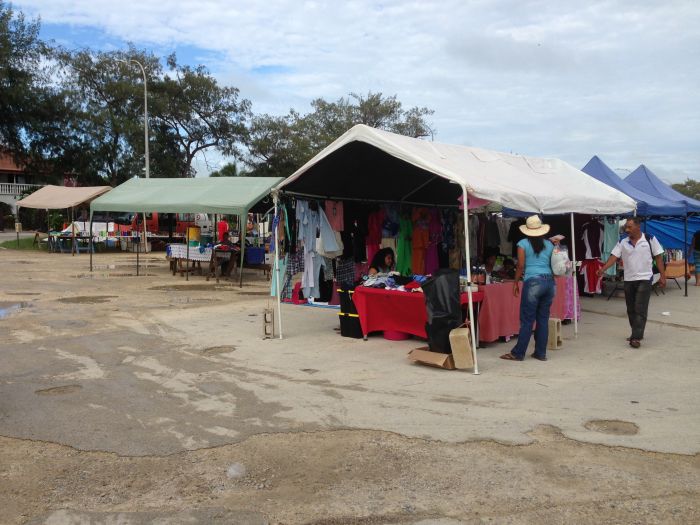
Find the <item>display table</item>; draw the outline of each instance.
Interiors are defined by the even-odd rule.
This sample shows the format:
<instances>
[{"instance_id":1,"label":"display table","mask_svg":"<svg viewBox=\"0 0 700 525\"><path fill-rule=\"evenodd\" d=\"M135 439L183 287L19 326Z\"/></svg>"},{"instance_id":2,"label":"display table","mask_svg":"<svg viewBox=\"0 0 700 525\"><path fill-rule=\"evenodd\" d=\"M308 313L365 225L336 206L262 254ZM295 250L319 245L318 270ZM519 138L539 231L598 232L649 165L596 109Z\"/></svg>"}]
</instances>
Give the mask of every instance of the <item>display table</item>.
<instances>
[{"instance_id":1,"label":"display table","mask_svg":"<svg viewBox=\"0 0 700 525\"><path fill-rule=\"evenodd\" d=\"M207 247L200 251L200 247L195 247L189 246L189 252L186 244L168 244L166 248L166 256L172 259L178 259L202 262L209 262L212 258L212 249Z\"/></svg>"},{"instance_id":2,"label":"display table","mask_svg":"<svg viewBox=\"0 0 700 525\"><path fill-rule=\"evenodd\" d=\"M391 331L407 333L423 338L427 338L425 327L427 316L424 294L420 292L407 292L359 286L354 290L353 301L357 310L364 337L375 331ZM482 301L484 297L483 292L472 292L473 302L478 303ZM463 305L468 304L468 293L461 293L461 301Z\"/></svg>"},{"instance_id":3,"label":"display table","mask_svg":"<svg viewBox=\"0 0 700 525\"><path fill-rule=\"evenodd\" d=\"M519 317L520 305L520 297L513 296L513 281L480 286L479 290L485 295L480 309L479 322L479 341L492 342L497 340L501 337L509 337L520 332L520 321ZM550 312L550 317L562 319L574 319L574 278L570 276L555 277L556 287L556 294ZM577 319L580 319L580 302L578 302ZM522 290L522 283L518 284Z\"/></svg>"}]
</instances>

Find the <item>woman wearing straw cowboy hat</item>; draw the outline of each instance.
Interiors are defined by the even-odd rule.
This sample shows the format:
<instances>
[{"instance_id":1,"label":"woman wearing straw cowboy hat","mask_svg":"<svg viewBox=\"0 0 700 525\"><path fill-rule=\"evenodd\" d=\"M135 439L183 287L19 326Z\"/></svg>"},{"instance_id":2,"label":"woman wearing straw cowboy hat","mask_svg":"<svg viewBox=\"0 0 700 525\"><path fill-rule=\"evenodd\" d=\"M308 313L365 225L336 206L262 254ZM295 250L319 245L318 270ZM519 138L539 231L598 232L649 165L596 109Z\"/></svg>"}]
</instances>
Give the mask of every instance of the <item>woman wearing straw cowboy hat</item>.
<instances>
[{"instance_id":1,"label":"woman wearing straw cowboy hat","mask_svg":"<svg viewBox=\"0 0 700 525\"><path fill-rule=\"evenodd\" d=\"M517 243L518 262L513 289L514 296L520 295L519 282L520 278L524 275L520 308L520 330L516 345L509 353L502 355L500 359L520 361L524 359L533 329L533 323L536 322L535 339L535 349L531 357L543 361L547 361L546 350L548 338L548 325L550 310L555 294L555 284L551 266L551 258L554 248L553 243L543 237L550 231L550 226L543 223L536 214L527 218L525 225L520 226L520 231L527 236Z\"/></svg>"}]
</instances>

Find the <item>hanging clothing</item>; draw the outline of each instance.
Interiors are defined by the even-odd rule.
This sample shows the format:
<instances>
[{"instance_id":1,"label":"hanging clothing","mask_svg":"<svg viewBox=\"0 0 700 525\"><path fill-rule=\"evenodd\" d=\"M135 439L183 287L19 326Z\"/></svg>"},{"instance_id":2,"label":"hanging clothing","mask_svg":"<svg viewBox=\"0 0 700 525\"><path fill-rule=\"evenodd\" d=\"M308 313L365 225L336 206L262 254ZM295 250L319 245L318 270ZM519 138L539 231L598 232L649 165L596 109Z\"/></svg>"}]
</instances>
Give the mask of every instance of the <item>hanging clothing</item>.
<instances>
[{"instance_id":1,"label":"hanging clothing","mask_svg":"<svg viewBox=\"0 0 700 525\"><path fill-rule=\"evenodd\" d=\"M402 275L407 276L411 274L411 266L412 252L411 239L413 231L413 224L410 217L402 217L400 220L399 233L397 242L396 265L396 270Z\"/></svg>"},{"instance_id":2,"label":"hanging clothing","mask_svg":"<svg viewBox=\"0 0 700 525\"><path fill-rule=\"evenodd\" d=\"M499 231L499 250L502 255L507 255L512 253L512 243L508 239L508 235L510 226L515 220L511 218L507 218L499 217L495 220Z\"/></svg>"},{"instance_id":3,"label":"hanging clothing","mask_svg":"<svg viewBox=\"0 0 700 525\"><path fill-rule=\"evenodd\" d=\"M500 232L496 217L492 215L488 219L486 223L486 247L500 247Z\"/></svg>"},{"instance_id":4,"label":"hanging clothing","mask_svg":"<svg viewBox=\"0 0 700 525\"><path fill-rule=\"evenodd\" d=\"M526 237L521 231L518 227L525 224L525 220L521 218L513 221L510 225L508 234L507 239L511 244L511 256L517 261L517 243L522 239Z\"/></svg>"},{"instance_id":5,"label":"hanging clothing","mask_svg":"<svg viewBox=\"0 0 700 525\"><path fill-rule=\"evenodd\" d=\"M412 253L411 264L411 271L415 274L425 274L425 265L426 253L429 243L429 232L430 214L428 208L414 208L412 213L413 229L411 244Z\"/></svg>"},{"instance_id":6,"label":"hanging clothing","mask_svg":"<svg viewBox=\"0 0 700 525\"><path fill-rule=\"evenodd\" d=\"M340 201L325 200L325 212L329 222L333 230L341 233L344 229L343 203Z\"/></svg>"},{"instance_id":7,"label":"hanging clothing","mask_svg":"<svg viewBox=\"0 0 700 525\"><path fill-rule=\"evenodd\" d=\"M597 271L604 266L604 263L598 259L588 259L581 262L580 272L583 276L584 280L584 287L583 292L591 294L602 294L602 276L597 276Z\"/></svg>"},{"instance_id":8,"label":"hanging clothing","mask_svg":"<svg viewBox=\"0 0 700 525\"><path fill-rule=\"evenodd\" d=\"M428 229L429 233L429 244L426 252L425 273L428 274L432 274L440 268L439 251L439 246L441 241L442 227L439 209L438 210L434 208L430 210L430 220Z\"/></svg>"},{"instance_id":9,"label":"hanging clothing","mask_svg":"<svg viewBox=\"0 0 700 525\"><path fill-rule=\"evenodd\" d=\"M619 241L620 239L620 228L617 219L609 219L604 221L604 234L603 247L601 259L606 262L612 251ZM617 265L613 264L605 273L609 276L614 277L617 273Z\"/></svg>"},{"instance_id":10,"label":"hanging clothing","mask_svg":"<svg viewBox=\"0 0 700 525\"><path fill-rule=\"evenodd\" d=\"M381 208L369 214L367 222L368 226L366 240L367 260L372 261L375 254L379 251L382 238L382 227L384 222L385 214L384 209Z\"/></svg>"},{"instance_id":11,"label":"hanging clothing","mask_svg":"<svg viewBox=\"0 0 700 525\"><path fill-rule=\"evenodd\" d=\"M603 249L604 229L603 225L597 220L593 219L582 226L581 240L583 240L585 248L585 254L583 259L596 259L601 257Z\"/></svg>"}]
</instances>

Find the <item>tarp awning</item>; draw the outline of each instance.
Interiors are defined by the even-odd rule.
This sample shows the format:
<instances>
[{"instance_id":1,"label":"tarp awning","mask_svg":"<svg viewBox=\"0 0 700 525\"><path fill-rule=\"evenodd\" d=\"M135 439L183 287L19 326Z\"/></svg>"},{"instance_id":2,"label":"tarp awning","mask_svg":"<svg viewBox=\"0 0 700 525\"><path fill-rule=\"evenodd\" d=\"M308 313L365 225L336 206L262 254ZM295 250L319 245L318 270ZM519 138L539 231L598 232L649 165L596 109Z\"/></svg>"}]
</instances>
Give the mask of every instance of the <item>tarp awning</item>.
<instances>
[{"instance_id":1,"label":"tarp awning","mask_svg":"<svg viewBox=\"0 0 700 525\"><path fill-rule=\"evenodd\" d=\"M642 164L638 167L624 179L627 183L644 192L653 195L672 201L685 207L684 212L700 212L700 201L689 197L675 190L657 177L652 171Z\"/></svg>"},{"instance_id":2,"label":"tarp awning","mask_svg":"<svg viewBox=\"0 0 700 525\"><path fill-rule=\"evenodd\" d=\"M589 161L582 169L582 171L602 182L622 192L637 201L637 214L641 216L679 216L685 214L685 206L677 202L674 202L648 193L631 185L620 177L597 156L593 156Z\"/></svg>"},{"instance_id":3,"label":"tarp awning","mask_svg":"<svg viewBox=\"0 0 700 525\"><path fill-rule=\"evenodd\" d=\"M25 198L17 202L17 208L56 209L64 209L71 208L83 203L90 201L112 189L110 186L74 187L48 185L39 189Z\"/></svg>"},{"instance_id":4,"label":"tarp awning","mask_svg":"<svg viewBox=\"0 0 700 525\"><path fill-rule=\"evenodd\" d=\"M192 213L197 212L236 215L247 213L253 206L267 196L272 188L284 179L276 177L217 177L213 178L167 178L131 179L91 203L91 211L153 212L168 213Z\"/></svg>"},{"instance_id":5,"label":"tarp awning","mask_svg":"<svg viewBox=\"0 0 700 525\"><path fill-rule=\"evenodd\" d=\"M277 187L287 193L321 198L352 199L442 205L455 205L464 185L470 195L518 210L551 214L562 213L622 214L635 210L635 200L596 180L563 161L502 153L472 147L444 144L403 136L357 124L313 158Z\"/></svg>"}]
</instances>

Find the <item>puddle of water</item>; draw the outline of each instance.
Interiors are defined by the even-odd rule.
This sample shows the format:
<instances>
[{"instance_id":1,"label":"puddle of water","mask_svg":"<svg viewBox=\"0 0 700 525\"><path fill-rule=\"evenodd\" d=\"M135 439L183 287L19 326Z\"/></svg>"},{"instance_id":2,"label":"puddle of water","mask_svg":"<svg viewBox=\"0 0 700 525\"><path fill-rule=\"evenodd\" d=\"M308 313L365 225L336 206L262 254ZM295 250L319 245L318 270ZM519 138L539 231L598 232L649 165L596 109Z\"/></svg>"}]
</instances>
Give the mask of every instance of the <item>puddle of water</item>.
<instances>
[{"instance_id":1,"label":"puddle of water","mask_svg":"<svg viewBox=\"0 0 700 525\"><path fill-rule=\"evenodd\" d=\"M44 389L36 390L34 394L45 396L59 395L63 395L73 393L78 391L82 389L81 385L74 384L70 385L66 385Z\"/></svg>"},{"instance_id":2,"label":"puddle of water","mask_svg":"<svg viewBox=\"0 0 700 525\"><path fill-rule=\"evenodd\" d=\"M150 287L149 290L160 291L202 291L225 290L229 290L233 289L229 286L212 285L200 284L195 284L191 285L165 285Z\"/></svg>"},{"instance_id":3,"label":"puddle of water","mask_svg":"<svg viewBox=\"0 0 700 525\"><path fill-rule=\"evenodd\" d=\"M614 435L636 435L639 431L639 427L635 424L636 423L618 420L590 420L583 425L589 430Z\"/></svg>"},{"instance_id":4,"label":"puddle of water","mask_svg":"<svg viewBox=\"0 0 700 525\"><path fill-rule=\"evenodd\" d=\"M5 291L6 295L18 296L22 296L26 295L28 296L41 295L41 293L39 292L6 292Z\"/></svg>"},{"instance_id":5,"label":"puddle of water","mask_svg":"<svg viewBox=\"0 0 700 525\"><path fill-rule=\"evenodd\" d=\"M206 356L216 355L228 353L235 351L236 347L232 345L223 345L221 346L215 346L206 348L202 350L202 354Z\"/></svg>"},{"instance_id":6,"label":"puddle of water","mask_svg":"<svg viewBox=\"0 0 700 525\"><path fill-rule=\"evenodd\" d=\"M107 295L99 295L95 296L81 296L60 298L56 300L63 303L76 304L95 304L108 302L111 299L116 298L119 296Z\"/></svg>"},{"instance_id":7,"label":"puddle of water","mask_svg":"<svg viewBox=\"0 0 700 525\"><path fill-rule=\"evenodd\" d=\"M113 273L101 274L93 273L95 274L88 273L86 274L78 274L71 277L82 279L100 279L114 277L137 277L136 273ZM156 274L152 274L148 273L144 274L140 272L138 277L156 276Z\"/></svg>"},{"instance_id":8,"label":"puddle of water","mask_svg":"<svg viewBox=\"0 0 700 525\"><path fill-rule=\"evenodd\" d=\"M15 303L11 302L0 302L0 319L3 319L29 305L24 302Z\"/></svg>"}]
</instances>

